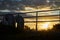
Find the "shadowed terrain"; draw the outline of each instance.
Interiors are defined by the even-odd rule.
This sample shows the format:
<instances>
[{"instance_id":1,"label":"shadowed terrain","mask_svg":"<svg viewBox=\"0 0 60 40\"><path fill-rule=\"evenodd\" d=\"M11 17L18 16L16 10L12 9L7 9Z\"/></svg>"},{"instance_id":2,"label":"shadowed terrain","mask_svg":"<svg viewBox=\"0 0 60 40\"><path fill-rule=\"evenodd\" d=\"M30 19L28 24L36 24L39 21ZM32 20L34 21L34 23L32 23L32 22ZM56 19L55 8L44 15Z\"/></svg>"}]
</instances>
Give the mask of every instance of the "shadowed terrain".
<instances>
[{"instance_id":1,"label":"shadowed terrain","mask_svg":"<svg viewBox=\"0 0 60 40\"><path fill-rule=\"evenodd\" d=\"M16 32L16 29L12 28L12 26L0 24L0 32L2 33L1 37L9 40L9 39L12 40L10 39L19 40L17 39L24 40L56 40L60 39L60 27L59 29L60 25L60 24L57 24L52 27L55 27L51 30L47 31L30 31L32 30L28 31ZM2 31L1 32L1 30L2 30ZM59 31L58 32L58 30L59 30ZM4 32L4 33L3 34L3 32Z\"/></svg>"}]
</instances>

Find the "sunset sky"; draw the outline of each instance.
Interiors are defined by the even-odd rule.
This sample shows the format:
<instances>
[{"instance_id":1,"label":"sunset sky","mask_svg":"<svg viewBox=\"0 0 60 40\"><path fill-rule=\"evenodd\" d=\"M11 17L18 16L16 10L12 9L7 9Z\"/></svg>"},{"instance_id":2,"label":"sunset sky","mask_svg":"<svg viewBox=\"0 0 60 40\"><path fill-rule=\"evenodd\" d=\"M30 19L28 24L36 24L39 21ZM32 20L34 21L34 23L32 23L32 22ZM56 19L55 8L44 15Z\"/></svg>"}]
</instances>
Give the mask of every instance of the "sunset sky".
<instances>
[{"instance_id":1,"label":"sunset sky","mask_svg":"<svg viewBox=\"0 0 60 40\"><path fill-rule=\"evenodd\" d=\"M32 22L32 23L25 23L24 25L28 26L30 29L34 29L35 30L36 29L36 11L46 11L46 12L38 12L38 16L44 16L44 17L38 17L38 20L37 21L38 21L37 28L38 28L38 30L47 30L47 29L52 29L54 24L59 23L59 21L54 21L54 20L60 20L59 18L60 17L59 14L60 14L60 10L56 10L56 11L46 11L46 10L55 10L55 9L60 9L60 4L59 4L60 3L59 0L0 0L0 12L16 12L17 14L18 12L26 13L26 14L21 14L21 16L23 16L23 17L32 17L32 18L24 18L24 21L35 21L35 22ZM50 16L48 17L48 15L57 15L57 16ZM47 22L41 22L41 21L47 21ZM33 12L33 13L28 13L28 12ZM53 22L50 22L50 21L53 21ZM34 15L35 17L33 17ZM2 13L5 14L5 13ZM17 25L17 22L16 25ZM1 13L0 13L1 14ZM45 16L46 16L46 17Z\"/></svg>"}]
</instances>

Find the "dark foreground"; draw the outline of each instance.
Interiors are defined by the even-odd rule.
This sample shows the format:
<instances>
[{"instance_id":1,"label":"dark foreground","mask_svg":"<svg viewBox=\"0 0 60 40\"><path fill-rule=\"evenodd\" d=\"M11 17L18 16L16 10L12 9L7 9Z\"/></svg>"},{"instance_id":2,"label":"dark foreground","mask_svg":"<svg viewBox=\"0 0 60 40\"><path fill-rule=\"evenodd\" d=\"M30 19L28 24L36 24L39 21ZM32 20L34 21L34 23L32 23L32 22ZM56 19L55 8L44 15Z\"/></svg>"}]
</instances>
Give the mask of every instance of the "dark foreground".
<instances>
[{"instance_id":1,"label":"dark foreground","mask_svg":"<svg viewBox=\"0 0 60 40\"><path fill-rule=\"evenodd\" d=\"M60 32L51 32L53 31L48 32L44 31L46 32L43 31L41 32L14 32L6 33L2 33L0 34L0 38L3 40L3 39L10 40L59 40L60 38Z\"/></svg>"},{"instance_id":2,"label":"dark foreground","mask_svg":"<svg viewBox=\"0 0 60 40\"><path fill-rule=\"evenodd\" d=\"M19 32L15 29L11 27L7 26L6 25L6 29L5 27L4 29L5 25L4 26L3 29L0 24L0 39L4 40L2 39L7 40L60 40L60 29L59 28L57 29L54 28L54 29L46 31L30 31L32 30L28 31L24 31L26 30L22 31L19 31ZM55 27L55 26L54 25L54 27ZM9 28L8 29L8 27L9 27ZM11 28L11 29L10 30L10 28Z\"/></svg>"}]
</instances>

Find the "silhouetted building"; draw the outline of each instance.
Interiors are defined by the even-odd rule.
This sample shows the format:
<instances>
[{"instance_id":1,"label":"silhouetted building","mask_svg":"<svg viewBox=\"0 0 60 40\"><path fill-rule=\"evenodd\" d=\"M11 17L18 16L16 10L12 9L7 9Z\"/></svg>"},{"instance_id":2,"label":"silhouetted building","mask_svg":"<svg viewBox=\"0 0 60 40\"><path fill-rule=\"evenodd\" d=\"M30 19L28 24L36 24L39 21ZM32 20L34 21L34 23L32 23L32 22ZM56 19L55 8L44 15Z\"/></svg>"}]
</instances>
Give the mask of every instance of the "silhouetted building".
<instances>
[{"instance_id":1,"label":"silhouetted building","mask_svg":"<svg viewBox=\"0 0 60 40\"><path fill-rule=\"evenodd\" d=\"M6 14L3 18L2 23L1 21L2 26L1 24L2 30L5 30L9 32L10 31L11 32L15 31L15 20L13 15L11 14Z\"/></svg>"},{"instance_id":2,"label":"silhouetted building","mask_svg":"<svg viewBox=\"0 0 60 40\"><path fill-rule=\"evenodd\" d=\"M14 16L11 14L6 14L3 19L2 23L6 25L12 25L13 27L14 23Z\"/></svg>"}]
</instances>

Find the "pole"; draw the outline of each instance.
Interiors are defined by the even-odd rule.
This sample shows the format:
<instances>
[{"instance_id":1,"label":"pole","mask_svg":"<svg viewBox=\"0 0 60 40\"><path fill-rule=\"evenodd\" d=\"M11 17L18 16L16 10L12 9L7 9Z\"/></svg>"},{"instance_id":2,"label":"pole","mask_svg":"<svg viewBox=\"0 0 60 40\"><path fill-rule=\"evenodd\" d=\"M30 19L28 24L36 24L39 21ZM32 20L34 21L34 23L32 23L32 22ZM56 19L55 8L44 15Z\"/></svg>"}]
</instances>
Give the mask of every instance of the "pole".
<instances>
[{"instance_id":1,"label":"pole","mask_svg":"<svg viewBox=\"0 0 60 40\"><path fill-rule=\"evenodd\" d=\"M37 26L38 23L37 20L38 22L38 12L36 12L36 32L38 30L37 28L38 24Z\"/></svg>"}]
</instances>

